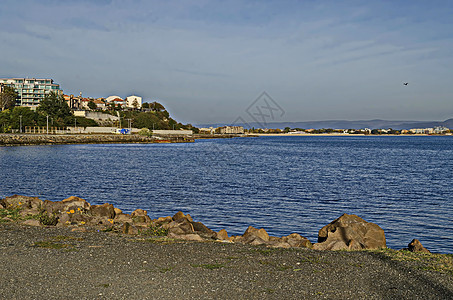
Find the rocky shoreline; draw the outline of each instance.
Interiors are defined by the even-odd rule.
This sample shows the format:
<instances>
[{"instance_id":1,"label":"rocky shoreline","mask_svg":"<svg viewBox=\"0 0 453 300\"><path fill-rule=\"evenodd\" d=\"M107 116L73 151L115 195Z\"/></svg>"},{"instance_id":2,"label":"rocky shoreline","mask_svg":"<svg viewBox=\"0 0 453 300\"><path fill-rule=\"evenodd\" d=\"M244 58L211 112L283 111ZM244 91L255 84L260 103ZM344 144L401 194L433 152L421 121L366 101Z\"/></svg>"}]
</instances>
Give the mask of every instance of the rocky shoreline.
<instances>
[{"instance_id":1,"label":"rocky shoreline","mask_svg":"<svg viewBox=\"0 0 453 300\"><path fill-rule=\"evenodd\" d=\"M249 227L242 236L230 237L225 231L215 232L180 211L171 217L163 217L152 220L145 211L138 209L129 215L110 204L92 205L77 196L54 202L37 198L14 195L0 200L0 272L1 278L0 299L169 299L425 299L449 299L453 297L453 255L447 255L386 249L343 251L315 250L316 245L325 245L326 240L339 249L343 242L328 237L356 234L352 242L344 243L353 250L370 239L371 233L381 231L376 227L354 215L344 215L320 230L320 240L313 245L298 234L277 238L268 236L264 230ZM379 238L366 245L375 245Z\"/></svg>"},{"instance_id":2,"label":"rocky shoreline","mask_svg":"<svg viewBox=\"0 0 453 300\"><path fill-rule=\"evenodd\" d=\"M344 214L319 230L317 243L312 244L309 240L298 233L293 233L287 236L279 237L269 236L265 229L259 229L249 226L243 235L235 236L229 236L225 229L215 232L200 222L195 222L190 215L179 212L172 216L160 217L152 220L144 209L137 209L130 214L126 214L111 204L92 205L82 198L72 196L66 199L59 201L42 200L36 197L14 195L0 200L0 208L2 212L0 222L18 221L25 225L42 226L70 227L75 231L81 231L98 230L115 232L130 235L144 235L163 236L175 239L191 241L215 241L256 245L278 248L293 248L297 247L310 248L317 250L374 250L387 248L384 230L376 224L368 222L355 215ZM430 253L418 240L414 239L408 246L407 251Z\"/></svg>"}]
</instances>

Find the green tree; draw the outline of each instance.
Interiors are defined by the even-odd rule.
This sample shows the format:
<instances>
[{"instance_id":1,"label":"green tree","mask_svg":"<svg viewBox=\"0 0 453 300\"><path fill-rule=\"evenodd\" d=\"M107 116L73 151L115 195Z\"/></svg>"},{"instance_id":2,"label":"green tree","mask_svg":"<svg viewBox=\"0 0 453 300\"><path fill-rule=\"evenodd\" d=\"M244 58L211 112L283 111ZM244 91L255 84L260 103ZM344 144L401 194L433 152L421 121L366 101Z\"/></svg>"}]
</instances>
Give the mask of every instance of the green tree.
<instances>
[{"instance_id":1,"label":"green tree","mask_svg":"<svg viewBox=\"0 0 453 300\"><path fill-rule=\"evenodd\" d=\"M88 106L91 110L95 110L97 107L97 106L93 101L89 101L87 105L88 105Z\"/></svg>"},{"instance_id":2,"label":"green tree","mask_svg":"<svg viewBox=\"0 0 453 300\"><path fill-rule=\"evenodd\" d=\"M53 126L63 126L66 124L72 124L74 119L74 118L68 105L64 100L63 96L53 92L49 93L51 94L46 95L37 108L37 112L42 116L51 118Z\"/></svg>"},{"instance_id":3,"label":"green tree","mask_svg":"<svg viewBox=\"0 0 453 300\"><path fill-rule=\"evenodd\" d=\"M145 109L149 108L149 103L145 102L142 104L142 108L147 108Z\"/></svg>"},{"instance_id":4,"label":"green tree","mask_svg":"<svg viewBox=\"0 0 453 300\"><path fill-rule=\"evenodd\" d=\"M11 131L10 118L11 112L9 109L5 109L7 110L0 111L0 132L4 133L9 132Z\"/></svg>"},{"instance_id":5,"label":"green tree","mask_svg":"<svg viewBox=\"0 0 453 300\"><path fill-rule=\"evenodd\" d=\"M18 96L17 92L13 88L8 86L4 86L1 93L0 94L0 110L4 111L3 110L11 108L15 106L15 102Z\"/></svg>"},{"instance_id":6,"label":"green tree","mask_svg":"<svg viewBox=\"0 0 453 300\"><path fill-rule=\"evenodd\" d=\"M36 126L38 125L37 120L38 120L38 116L36 112L27 107L14 107L14 108L11 113L11 123L12 128L19 129L21 124L23 132L25 128L27 126ZM20 125L20 121L21 119L21 123Z\"/></svg>"},{"instance_id":7,"label":"green tree","mask_svg":"<svg viewBox=\"0 0 453 300\"><path fill-rule=\"evenodd\" d=\"M161 104L155 101L151 103L150 102L149 107L154 111L159 112L164 111L166 110L164 106Z\"/></svg>"},{"instance_id":8,"label":"green tree","mask_svg":"<svg viewBox=\"0 0 453 300\"><path fill-rule=\"evenodd\" d=\"M285 133L287 133L292 129L289 127L285 127L284 130Z\"/></svg>"},{"instance_id":9,"label":"green tree","mask_svg":"<svg viewBox=\"0 0 453 300\"><path fill-rule=\"evenodd\" d=\"M133 103L132 104L133 108L136 109L138 108L139 104L137 100L138 99L134 99Z\"/></svg>"}]
</instances>

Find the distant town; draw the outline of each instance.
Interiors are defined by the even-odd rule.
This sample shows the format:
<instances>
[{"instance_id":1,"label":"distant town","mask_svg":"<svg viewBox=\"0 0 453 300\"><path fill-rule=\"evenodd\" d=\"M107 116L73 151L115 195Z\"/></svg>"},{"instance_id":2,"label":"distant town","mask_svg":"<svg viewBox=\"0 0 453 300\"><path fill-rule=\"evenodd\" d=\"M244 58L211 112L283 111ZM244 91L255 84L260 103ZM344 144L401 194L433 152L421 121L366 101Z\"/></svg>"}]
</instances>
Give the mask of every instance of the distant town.
<instances>
[{"instance_id":1,"label":"distant town","mask_svg":"<svg viewBox=\"0 0 453 300\"><path fill-rule=\"evenodd\" d=\"M241 126L226 126L197 128L189 123L185 125L177 122L171 118L163 105L156 101L143 101L142 97L135 95L130 95L125 98L115 95L97 98L85 97L81 93L77 95L70 95L64 94L60 86L51 79L23 78L0 78L0 133L50 133L74 133L118 133L125 134L145 132L185 135L199 134L208 135L280 134L291 135L326 134L348 135L352 134L375 135L423 134L428 135L451 135L453 131L446 127L441 126L395 130L391 128L373 128L339 129L328 128L324 129L284 128L245 128Z\"/></svg>"}]
</instances>

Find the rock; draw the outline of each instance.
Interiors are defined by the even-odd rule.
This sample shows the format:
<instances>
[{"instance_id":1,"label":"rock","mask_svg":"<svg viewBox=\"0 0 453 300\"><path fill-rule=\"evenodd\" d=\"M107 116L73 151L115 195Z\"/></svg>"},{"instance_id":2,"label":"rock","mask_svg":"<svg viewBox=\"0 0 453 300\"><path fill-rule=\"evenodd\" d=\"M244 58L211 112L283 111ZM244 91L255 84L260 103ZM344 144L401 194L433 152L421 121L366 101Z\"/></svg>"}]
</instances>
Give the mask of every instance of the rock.
<instances>
[{"instance_id":1,"label":"rock","mask_svg":"<svg viewBox=\"0 0 453 300\"><path fill-rule=\"evenodd\" d=\"M106 218L107 217L92 216L88 222L87 223L88 225L92 225L97 226L97 225L110 226L110 227L113 225L114 221L114 219Z\"/></svg>"},{"instance_id":2,"label":"rock","mask_svg":"<svg viewBox=\"0 0 453 300\"><path fill-rule=\"evenodd\" d=\"M22 222L23 225L34 226L41 226L40 222L38 221L40 220L32 219L28 219L30 220L26 220Z\"/></svg>"},{"instance_id":3,"label":"rock","mask_svg":"<svg viewBox=\"0 0 453 300\"><path fill-rule=\"evenodd\" d=\"M128 222L133 223L132 218L129 214L125 214L121 213L115 215L114 221L120 223L124 223Z\"/></svg>"},{"instance_id":4,"label":"rock","mask_svg":"<svg viewBox=\"0 0 453 300\"><path fill-rule=\"evenodd\" d=\"M66 213L62 213L58 215L58 223L63 225L67 225L70 224L71 220L70 216L68 216L70 215Z\"/></svg>"},{"instance_id":5,"label":"rock","mask_svg":"<svg viewBox=\"0 0 453 300\"><path fill-rule=\"evenodd\" d=\"M105 203L101 205L92 205L90 209L91 215L95 216L104 217L109 219L113 219L115 216L114 206L113 205L108 203Z\"/></svg>"},{"instance_id":6,"label":"rock","mask_svg":"<svg viewBox=\"0 0 453 300\"><path fill-rule=\"evenodd\" d=\"M142 209L137 209L131 213L132 218L133 217L142 216L147 216L147 211L146 211Z\"/></svg>"},{"instance_id":7,"label":"rock","mask_svg":"<svg viewBox=\"0 0 453 300\"><path fill-rule=\"evenodd\" d=\"M278 248L288 248L292 247L289 243L281 241L271 241L273 242L269 242L268 245L269 247Z\"/></svg>"},{"instance_id":8,"label":"rock","mask_svg":"<svg viewBox=\"0 0 453 300\"><path fill-rule=\"evenodd\" d=\"M224 229L221 230L217 233L216 234L217 239L222 240L230 240L230 237L229 239L228 234L226 230Z\"/></svg>"},{"instance_id":9,"label":"rock","mask_svg":"<svg viewBox=\"0 0 453 300\"><path fill-rule=\"evenodd\" d=\"M52 213L69 212L73 211L73 213L80 212L84 212L90 209L90 203L83 199L75 196L72 196L68 198L61 201L55 201L45 200L42 205L42 208L47 211Z\"/></svg>"},{"instance_id":10,"label":"rock","mask_svg":"<svg viewBox=\"0 0 453 300\"><path fill-rule=\"evenodd\" d=\"M184 240L189 241L203 241L203 238L197 234L186 234L180 235L172 233L171 232L168 236L168 237L176 239Z\"/></svg>"},{"instance_id":11,"label":"rock","mask_svg":"<svg viewBox=\"0 0 453 300\"><path fill-rule=\"evenodd\" d=\"M3 203L0 203L0 209L4 209L5 207L1 204ZM0 200L1 201L1 198Z\"/></svg>"},{"instance_id":12,"label":"rock","mask_svg":"<svg viewBox=\"0 0 453 300\"><path fill-rule=\"evenodd\" d=\"M200 222L193 222L191 223L195 232L201 236L207 238L216 239L217 235L218 234L214 231L210 229L202 223Z\"/></svg>"},{"instance_id":13,"label":"rock","mask_svg":"<svg viewBox=\"0 0 453 300\"><path fill-rule=\"evenodd\" d=\"M114 208L115 216L121 214L122 214L122 210L118 208L114 207L116 208Z\"/></svg>"},{"instance_id":14,"label":"rock","mask_svg":"<svg viewBox=\"0 0 453 300\"><path fill-rule=\"evenodd\" d=\"M243 242L252 245L261 245L266 244L266 241L257 236L256 236L251 235L246 238L243 239Z\"/></svg>"},{"instance_id":15,"label":"rock","mask_svg":"<svg viewBox=\"0 0 453 300\"><path fill-rule=\"evenodd\" d=\"M134 223L139 223L143 224L150 223L151 221L150 217L146 215L144 216L133 216L132 219Z\"/></svg>"},{"instance_id":16,"label":"rock","mask_svg":"<svg viewBox=\"0 0 453 300\"><path fill-rule=\"evenodd\" d=\"M19 213L20 215L24 217L25 216L31 216L36 215L40 213L39 209L35 208L24 208L26 209L22 209Z\"/></svg>"},{"instance_id":17,"label":"rock","mask_svg":"<svg viewBox=\"0 0 453 300\"><path fill-rule=\"evenodd\" d=\"M31 197L18 195L14 195L0 200L0 202L4 208L8 208L13 207L15 208L18 207L30 209L40 209L42 205L43 201L36 197Z\"/></svg>"},{"instance_id":18,"label":"rock","mask_svg":"<svg viewBox=\"0 0 453 300\"><path fill-rule=\"evenodd\" d=\"M413 239L408 245L407 251L408 250L412 252L417 252L428 253L432 253L427 249L425 248L418 239Z\"/></svg>"},{"instance_id":19,"label":"rock","mask_svg":"<svg viewBox=\"0 0 453 300\"><path fill-rule=\"evenodd\" d=\"M174 223L173 227L177 227L181 229L185 234L189 234L194 233L194 228L191 222L187 219L179 219L178 221L174 221L175 225Z\"/></svg>"},{"instance_id":20,"label":"rock","mask_svg":"<svg viewBox=\"0 0 453 300\"><path fill-rule=\"evenodd\" d=\"M285 236L281 238L282 242L288 243L291 247L299 247L310 248L312 247L312 243L306 238L301 236L301 235L296 233L292 233L291 235Z\"/></svg>"},{"instance_id":21,"label":"rock","mask_svg":"<svg viewBox=\"0 0 453 300\"><path fill-rule=\"evenodd\" d=\"M124 234L134 235L138 234L138 229L134 226L127 222L123 224L121 228L121 232Z\"/></svg>"},{"instance_id":22,"label":"rock","mask_svg":"<svg viewBox=\"0 0 453 300\"><path fill-rule=\"evenodd\" d=\"M57 202L52 201L48 200L44 200L44 201L42 205L43 210L44 210L50 213L59 213L64 211L64 206L61 201Z\"/></svg>"},{"instance_id":23,"label":"rock","mask_svg":"<svg viewBox=\"0 0 453 300\"><path fill-rule=\"evenodd\" d=\"M79 207L86 209L89 209L90 205L86 200L75 196L70 196L70 197L65 199L60 202L64 203L68 207L72 206Z\"/></svg>"},{"instance_id":24,"label":"rock","mask_svg":"<svg viewBox=\"0 0 453 300\"><path fill-rule=\"evenodd\" d=\"M343 214L343 215L322 228L318 234L318 243L314 244L312 248L319 250L339 250L346 249L350 250L371 249L375 249L386 248L386 243L384 231L376 224L367 222L358 216L354 215Z\"/></svg>"},{"instance_id":25,"label":"rock","mask_svg":"<svg viewBox=\"0 0 453 300\"><path fill-rule=\"evenodd\" d=\"M182 235L186 234L184 230L178 227L173 227L169 229L168 230L169 234L178 235Z\"/></svg>"},{"instance_id":26,"label":"rock","mask_svg":"<svg viewBox=\"0 0 453 300\"><path fill-rule=\"evenodd\" d=\"M161 225L167 223L167 224L173 221L172 217L168 216L166 217L160 217L156 220L153 220L153 221L156 226L160 226Z\"/></svg>"},{"instance_id":27,"label":"rock","mask_svg":"<svg viewBox=\"0 0 453 300\"><path fill-rule=\"evenodd\" d=\"M242 236L245 240L249 240L251 236L252 237L258 237L262 240L266 242L270 240L269 236L265 230L261 228L262 229L257 229L251 226L250 225Z\"/></svg>"}]
</instances>

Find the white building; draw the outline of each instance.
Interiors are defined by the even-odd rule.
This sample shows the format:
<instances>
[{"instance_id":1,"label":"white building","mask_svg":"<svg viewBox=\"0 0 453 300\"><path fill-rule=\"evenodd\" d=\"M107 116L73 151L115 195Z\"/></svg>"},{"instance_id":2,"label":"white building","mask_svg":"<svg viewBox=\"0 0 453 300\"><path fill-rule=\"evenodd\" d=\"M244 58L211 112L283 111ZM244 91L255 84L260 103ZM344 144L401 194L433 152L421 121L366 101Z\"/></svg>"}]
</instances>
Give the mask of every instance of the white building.
<instances>
[{"instance_id":1,"label":"white building","mask_svg":"<svg viewBox=\"0 0 453 300\"><path fill-rule=\"evenodd\" d=\"M119 96L113 95L114 96L110 96L105 99L107 103L109 103L117 100L117 99L121 100L125 100Z\"/></svg>"},{"instance_id":2,"label":"white building","mask_svg":"<svg viewBox=\"0 0 453 300\"><path fill-rule=\"evenodd\" d=\"M127 102L126 106L130 108L135 108L140 109L142 106L142 97L137 96L133 95L126 97L126 102Z\"/></svg>"},{"instance_id":3,"label":"white building","mask_svg":"<svg viewBox=\"0 0 453 300\"><path fill-rule=\"evenodd\" d=\"M241 126L226 126L222 127L219 127L218 129L220 134L243 134L244 132L244 128Z\"/></svg>"}]
</instances>

